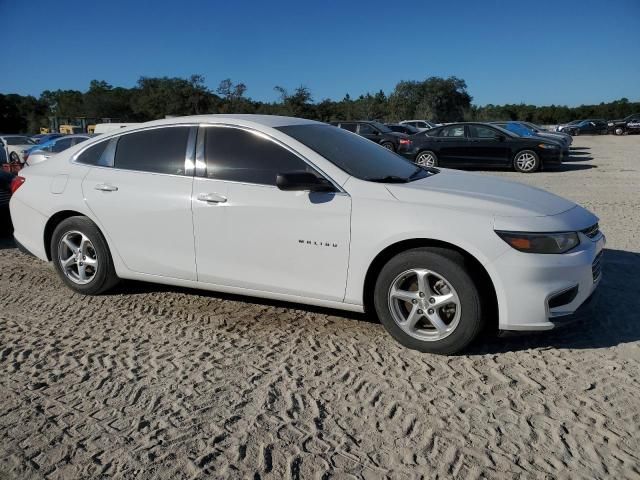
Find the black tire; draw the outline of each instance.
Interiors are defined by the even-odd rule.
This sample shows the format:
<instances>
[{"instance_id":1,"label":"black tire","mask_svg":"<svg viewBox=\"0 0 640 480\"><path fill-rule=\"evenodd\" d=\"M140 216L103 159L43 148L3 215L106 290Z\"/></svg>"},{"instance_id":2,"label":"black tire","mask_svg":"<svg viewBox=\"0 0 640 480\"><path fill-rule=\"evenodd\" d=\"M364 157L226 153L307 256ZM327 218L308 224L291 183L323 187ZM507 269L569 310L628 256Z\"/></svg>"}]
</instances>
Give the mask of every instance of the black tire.
<instances>
[{"instance_id":1,"label":"black tire","mask_svg":"<svg viewBox=\"0 0 640 480\"><path fill-rule=\"evenodd\" d=\"M417 248L403 252L392 258L382 269L376 281L374 293L374 306L381 323L392 337L405 347L422 352L441 354L453 354L461 351L471 343L483 329L481 299L477 287L464 265L464 259L459 253L448 249L435 248ZM432 340L424 340L411 335L401 328L394 318L389 293L394 281L406 271L417 268L426 269L435 272L446 280L457 293L460 304L460 314L458 322L454 329L443 338Z\"/></svg>"},{"instance_id":2,"label":"black tire","mask_svg":"<svg viewBox=\"0 0 640 480\"><path fill-rule=\"evenodd\" d=\"M438 167L438 160L437 156L434 151L426 150L418 153L415 158L414 162L418 165L429 167ZM431 162L427 161L429 156L431 156Z\"/></svg>"},{"instance_id":3,"label":"black tire","mask_svg":"<svg viewBox=\"0 0 640 480\"><path fill-rule=\"evenodd\" d=\"M393 143L389 142L383 142L382 141L381 146L391 151L395 152L395 149Z\"/></svg>"},{"instance_id":4,"label":"black tire","mask_svg":"<svg viewBox=\"0 0 640 480\"><path fill-rule=\"evenodd\" d=\"M580 136L580 130L578 129L576 129L572 131L572 136Z\"/></svg>"},{"instance_id":5,"label":"black tire","mask_svg":"<svg viewBox=\"0 0 640 480\"><path fill-rule=\"evenodd\" d=\"M21 163L21 161L19 156L15 151L10 153L10 161L14 163Z\"/></svg>"},{"instance_id":6,"label":"black tire","mask_svg":"<svg viewBox=\"0 0 640 480\"><path fill-rule=\"evenodd\" d=\"M532 173L537 171L540 169L541 163L539 157L535 151L531 150L521 150L515 154L513 161L513 167L515 171L522 173ZM520 157L525 155L529 155L533 156L533 160L534 162L532 167L526 168L524 166L520 166L519 163Z\"/></svg>"},{"instance_id":7,"label":"black tire","mask_svg":"<svg viewBox=\"0 0 640 480\"><path fill-rule=\"evenodd\" d=\"M616 127L615 127L613 131L615 135L619 136L624 135L625 131L624 127L618 126Z\"/></svg>"},{"instance_id":8,"label":"black tire","mask_svg":"<svg viewBox=\"0 0 640 480\"><path fill-rule=\"evenodd\" d=\"M63 220L55 229L52 236L50 248L52 261L58 274L67 287L78 293L86 295L96 295L106 292L117 284L119 280L116 274L111 255L106 240L96 225L89 218L82 216L74 216ZM89 238L98 263L92 278L85 284L76 283L67 276L60 260L59 249L63 239L69 232L79 232Z\"/></svg>"}]
</instances>

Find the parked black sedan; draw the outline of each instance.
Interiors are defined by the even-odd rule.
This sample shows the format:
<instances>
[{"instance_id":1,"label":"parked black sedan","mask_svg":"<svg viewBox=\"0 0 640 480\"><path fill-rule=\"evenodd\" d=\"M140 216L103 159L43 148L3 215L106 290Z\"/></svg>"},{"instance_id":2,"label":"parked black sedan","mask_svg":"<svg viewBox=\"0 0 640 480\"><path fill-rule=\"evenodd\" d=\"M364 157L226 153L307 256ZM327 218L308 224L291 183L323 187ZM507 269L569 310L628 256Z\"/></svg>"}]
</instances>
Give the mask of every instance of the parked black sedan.
<instances>
[{"instance_id":1,"label":"parked black sedan","mask_svg":"<svg viewBox=\"0 0 640 480\"><path fill-rule=\"evenodd\" d=\"M438 166L455 168L468 167L500 167L512 168L519 172L528 173L553 165L561 164L562 150L558 143L537 137L521 137L497 126L480 123L456 123L436 128L411 137L410 144L402 146L398 153L420 165L427 166Z\"/></svg>"},{"instance_id":2,"label":"parked black sedan","mask_svg":"<svg viewBox=\"0 0 640 480\"><path fill-rule=\"evenodd\" d=\"M331 125L337 126L360 135L379 144L384 147L395 152L399 151L400 147L410 143L409 136L403 133L394 132L382 123L371 121L342 121L338 122L331 122Z\"/></svg>"},{"instance_id":3,"label":"parked black sedan","mask_svg":"<svg viewBox=\"0 0 640 480\"><path fill-rule=\"evenodd\" d=\"M606 134L608 130L607 122L601 119L589 119L576 124L567 126L563 131L573 136L576 136L585 134L589 135Z\"/></svg>"}]
</instances>

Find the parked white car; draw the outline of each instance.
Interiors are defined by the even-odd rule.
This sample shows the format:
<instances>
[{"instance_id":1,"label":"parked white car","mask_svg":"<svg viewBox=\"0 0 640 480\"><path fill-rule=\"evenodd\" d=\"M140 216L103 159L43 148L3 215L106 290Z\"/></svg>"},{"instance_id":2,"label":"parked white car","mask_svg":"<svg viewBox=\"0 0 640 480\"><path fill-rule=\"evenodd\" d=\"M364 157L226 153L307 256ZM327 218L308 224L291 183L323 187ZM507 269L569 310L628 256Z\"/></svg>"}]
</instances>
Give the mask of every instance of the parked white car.
<instances>
[{"instance_id":1,"label":"parked white car","mask_svg":"<svg viewBox=\"0 0 640 480\"><path fill-rule=\"evenodd\" d=\"M277 116L211 115L167 119L139 125L93 138L22 172L10 205L17 243L44 261L52 261L63 282L77 293L98 294L111 288L120 279L132 279L248 295L354 311L374 311L388 332L405 346L426 352L451 353L465 348L487 323L505 330L545 330L583 316L600 280L601 256L605 241L594 215L578 205L540 189L492 177L443 169L423 168L351 132L315 121Z\"/></svg>"},{"instance_id":2,"label":"parked white car","mask_svg":"<svg viewBox=\"0 0 640 480\"><path fill-rule=\"evenodd\" d=\"M24 153L30 148L37 144L28 137L23 135L0 135L0 148L4 149L6 160L17 163L24 163Z\"/></svg>"}]
</instances>

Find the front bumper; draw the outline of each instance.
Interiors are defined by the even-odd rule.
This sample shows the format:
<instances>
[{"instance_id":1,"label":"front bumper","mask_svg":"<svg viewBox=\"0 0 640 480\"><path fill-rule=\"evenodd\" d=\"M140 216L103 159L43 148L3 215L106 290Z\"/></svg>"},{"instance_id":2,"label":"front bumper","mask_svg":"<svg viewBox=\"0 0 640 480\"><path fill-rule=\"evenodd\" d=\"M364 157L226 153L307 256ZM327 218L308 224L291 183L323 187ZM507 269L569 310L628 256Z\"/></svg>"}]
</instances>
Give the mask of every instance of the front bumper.
<instances>
[{"instance_id":1,"label":"front bumper","mask_svg":"<svg viewBox=\"0 0 640 480\"><path fill-rule=\"evenodd\" d=\"M494 264L502 280L502 292L499 329L504 330L548 330L578 319L592 316L595 302L594 294L601 280L602 254L606 240L601 232L593 240L580 232L581 244L569 253L557 255L531 254L510 250L496 260ZM565 304L550 307L550 300L563 292L576 288L578 293Z\"/></svg>"}]
</instances>

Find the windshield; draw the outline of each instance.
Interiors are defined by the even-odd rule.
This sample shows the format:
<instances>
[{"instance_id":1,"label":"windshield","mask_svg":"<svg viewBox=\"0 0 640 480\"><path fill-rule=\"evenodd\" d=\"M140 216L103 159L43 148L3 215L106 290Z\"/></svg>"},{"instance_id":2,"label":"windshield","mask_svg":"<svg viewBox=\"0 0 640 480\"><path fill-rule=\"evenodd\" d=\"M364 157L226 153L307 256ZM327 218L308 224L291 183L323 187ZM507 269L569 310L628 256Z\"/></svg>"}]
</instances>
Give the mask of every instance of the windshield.
<instances>
[{"instance_id":1,"label":"windshield","mask_svg":"<svg viewBox=\"0 0 640 480\"><path fill-rule=\"evenodd\" d=\"M310 124L306 125L293 125L276 128L288 135L316 152L347 173L362 180L385 182L404 182L416 180L428 176L430 172L419 167L413 163L365 138L330 125Z\"/></svg>"},{"instance_id":2,"label":"windshield","mask_svg":"<svg viewBox=\"0 0 640 480\"><path fill-rule=\"evenodd\" d=\"M520 136L524 137L533 136L533 134L531 130L527 128L520 124L512 122L508 122L504 128L509 131L515 133Z\"/></svg>"},{"instance_id":3,"label":"windshield","mask_svg":"<svg viewBox=\"0 0 640 480\"><path fill-rule=\"evenodd\" d=\"M8 145L31 145L36 144L30 138L21 136L15 136L11 137L5 137L5 143Z\"/></svg>"}]
</instances>

